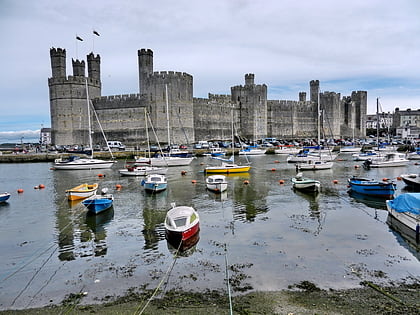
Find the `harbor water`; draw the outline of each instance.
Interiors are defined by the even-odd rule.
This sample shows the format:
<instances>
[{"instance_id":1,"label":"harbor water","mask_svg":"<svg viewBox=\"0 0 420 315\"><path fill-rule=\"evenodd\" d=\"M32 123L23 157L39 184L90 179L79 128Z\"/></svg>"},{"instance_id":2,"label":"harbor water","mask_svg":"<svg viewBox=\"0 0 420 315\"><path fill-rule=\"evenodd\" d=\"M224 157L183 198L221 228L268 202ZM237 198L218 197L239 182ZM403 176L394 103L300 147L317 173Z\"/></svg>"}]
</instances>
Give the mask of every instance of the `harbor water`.
<instances>
[{"instance_id":1,"label":"harbor water","mask_svg":"<svg viewBox=\"0 0 420 315\"><path fill-rule=\"evenodd\" d=\"M0 164L1 191L11 192L9 202L0 205L0 309L21 309L60 303L71 294L84 293L83 303L100 303L125 294L130 290L154 289L162 282L161 293L171 289L184 290L227 290L227 277L233 295L256 290L281 290L303 281L309 281L324 289L359 288L361 280L382 283L408 281L420 276L420 256L418 248L390 226L384 201L348 194L347 179L354 175L375 179L389 178L397 183L397 195L407 192L405 185L396 178L403 173L419 173L419 166L412 161L405 167L365 170L348 155L341 154L331 170L305 172L305 176L321 180L322 190L317 196L293 191L290 180L296 174L295 165L286 163L286 156L270 155L248 157L253 166L249 174L228 175L228 192L221 194L215 194L206 190L203 170L206 164L218 163L207 157L198 157L190 166L169 168L167 190L158 194L145 193L140 185L141 177L121 177L117 170L125 166L125 161L119 161L112 169L98 170L63 171L52 170L52 163L14 163ZM198 244L179 254L165 239L164 218L172 203L194 207L200 215L200 228ZM81 183L94 183L114 194L114 206L109 210L96 216L88 215L86 209L80 202L70 204L64 191ZM238 162L247 162L241 155Z\"/></svg>"}]
</instances>

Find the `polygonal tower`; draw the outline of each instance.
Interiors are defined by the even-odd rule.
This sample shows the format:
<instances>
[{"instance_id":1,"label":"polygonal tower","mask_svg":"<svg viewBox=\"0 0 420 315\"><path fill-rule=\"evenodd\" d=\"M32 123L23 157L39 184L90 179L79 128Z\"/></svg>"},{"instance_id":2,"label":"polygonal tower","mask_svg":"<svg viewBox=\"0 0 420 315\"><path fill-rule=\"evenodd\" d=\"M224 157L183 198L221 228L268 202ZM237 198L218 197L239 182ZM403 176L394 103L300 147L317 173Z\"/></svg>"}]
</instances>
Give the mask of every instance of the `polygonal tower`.
<instances>
[{"instance_id":1,"label":"polygonal tower","mask_svg":"<svg viewBox=\"0 0 420 315\"><path fill-rule=\"evenodd\" d=\"M72 60L73 70L73 76L66 77L66 57L64 49L59 49L51 48L50 52L52 72L52 77L48 79L50 103L51 129L51 136L53 145L88 145L88 111L87 91L90 99L96 98L101 96L101 85L100 78L96 79L85 76L85 62L78 60ZM96 77L99 72L92 72Z\"/></svg>"},{"instance_id":2,"label":"polygonal tower","mask_svg":"<svg viewBox=\"0 0 420 315\"><path fill-rule=\"evenodd\" d=\"M146 91L145 83L146 85L146 79L153 74L153 51L150 49L140 49L142 50L138 50L138 54L139 76L139 93L143 95Z\"/></svg>"}]
</instances>

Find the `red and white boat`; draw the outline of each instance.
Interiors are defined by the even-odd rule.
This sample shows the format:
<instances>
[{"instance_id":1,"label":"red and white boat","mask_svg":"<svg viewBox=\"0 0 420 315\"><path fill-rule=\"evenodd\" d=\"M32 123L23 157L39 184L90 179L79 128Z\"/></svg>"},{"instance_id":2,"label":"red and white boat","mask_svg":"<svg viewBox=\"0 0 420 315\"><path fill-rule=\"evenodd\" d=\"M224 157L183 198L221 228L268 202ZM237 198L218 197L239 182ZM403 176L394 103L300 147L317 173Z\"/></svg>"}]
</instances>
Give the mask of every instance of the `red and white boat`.
<instances>
[{"instance_id":1,"label":"red and white boat","mask_svg":"<svg viewBox=\"0 0 420 315\"><path fill-rule=\"evenodd\" d=\"M183 245L181 244L187 241L191 238L195 236L199 231L199 216L195 209L191 207L187 206L177 206L176 207L174 203L172 208L167 212L165 220L166 239L173 244Z\"/></svg>"}]
</instances>

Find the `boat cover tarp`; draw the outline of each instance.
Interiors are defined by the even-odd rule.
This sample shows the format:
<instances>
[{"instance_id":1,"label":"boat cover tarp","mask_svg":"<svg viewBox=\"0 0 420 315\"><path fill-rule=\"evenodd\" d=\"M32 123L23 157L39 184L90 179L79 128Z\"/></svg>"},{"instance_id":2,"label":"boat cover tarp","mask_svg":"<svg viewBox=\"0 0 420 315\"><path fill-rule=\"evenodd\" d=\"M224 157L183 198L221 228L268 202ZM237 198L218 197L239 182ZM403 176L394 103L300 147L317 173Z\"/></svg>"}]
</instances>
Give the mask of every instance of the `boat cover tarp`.
<instances>
[{"instance_id":1,"label":"boat cover tarp","mask_svg":"<svg viewBox=\"0 0 420 315\"><path fill-rule=\"evenodd\" d=\"M393 209L397 212L408 212L412 213L416 215L420 215L420 193L407 193L400 195L396 198L393 200L389 201L389 203L392 209Z\"/></svg>"}]
</instances>

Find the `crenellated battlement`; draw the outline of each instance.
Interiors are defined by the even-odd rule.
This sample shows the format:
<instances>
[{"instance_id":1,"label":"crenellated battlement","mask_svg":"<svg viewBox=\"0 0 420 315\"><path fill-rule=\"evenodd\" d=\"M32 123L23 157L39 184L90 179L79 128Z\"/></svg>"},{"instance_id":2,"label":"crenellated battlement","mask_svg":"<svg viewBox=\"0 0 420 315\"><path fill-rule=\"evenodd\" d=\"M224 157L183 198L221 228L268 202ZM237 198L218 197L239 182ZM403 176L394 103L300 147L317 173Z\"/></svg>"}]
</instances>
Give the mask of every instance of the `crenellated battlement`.
<instances>
[{"instance_id":1,"label":"crenellated battlement","mask_svg":"<svg viewBox=\"0 0 420 315\"><path fill-rule=\"evenodd\" d=\"M150 49L143 49L145 48L138 50L138 56L143 55L148 55L152 57L153 57L153 51Z\"/></svg>"},{"instance_id":2,"label":"crenellated battlement","mask_svg":"<svg viewBox=\"0 0 420 315\"><path fill-rule=\"evenodd\" d=\"M138 94L125 94L117 95L103 96L99 98L98 99L98 100L105 101L122 100L137 99L135 100L141 99L141 94L137 93Z\"/></svg>"},{"instance_id":3,"label":"crenellated battlement","mask_svg":"<svg viewBox=\"0 0 420 315\"><path fill-rule=\"evenodd\" d=\"M48 81L49 85L57 85L61 84L63 85L72 84L76 84L85 85L85 80L87 79L89 85L92 86L100 87L101 85L100 81L98 80L87 77L75 76L69 76L67 77L54 77L48 78Z\"/></svg>"},{"instance_id":4,"label":"crenellated battlement","mask_svg":"<svg viewBox=\"0 0 420 315\"><path fill-rule=\"evenodd\" d=\"M189 74L184 72L166 71L155 71L151 76L152 78L159 79L169 79L173 78L182 79L186 79L190 80L192 79L192 75Z\"/></svg>"}]
</instances>

